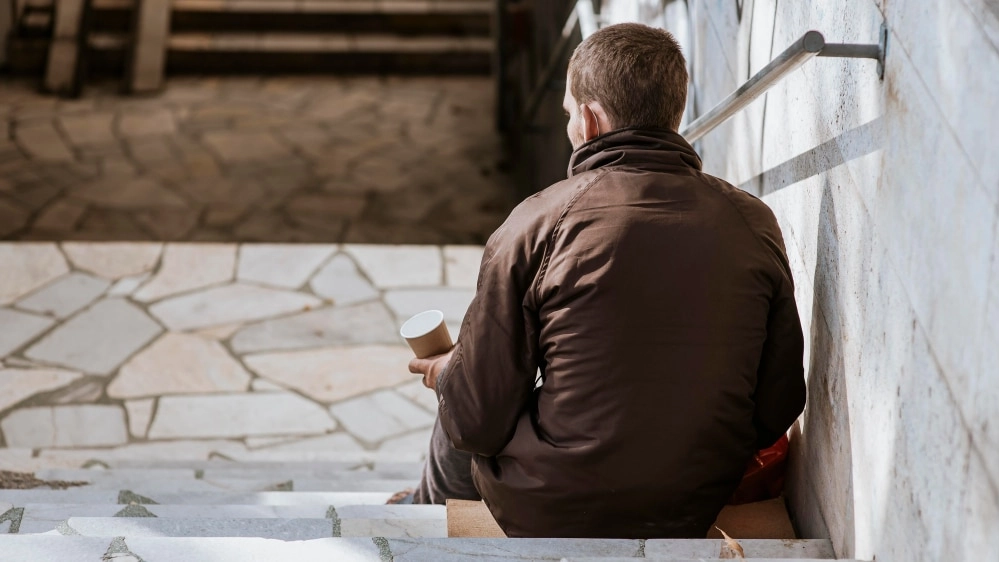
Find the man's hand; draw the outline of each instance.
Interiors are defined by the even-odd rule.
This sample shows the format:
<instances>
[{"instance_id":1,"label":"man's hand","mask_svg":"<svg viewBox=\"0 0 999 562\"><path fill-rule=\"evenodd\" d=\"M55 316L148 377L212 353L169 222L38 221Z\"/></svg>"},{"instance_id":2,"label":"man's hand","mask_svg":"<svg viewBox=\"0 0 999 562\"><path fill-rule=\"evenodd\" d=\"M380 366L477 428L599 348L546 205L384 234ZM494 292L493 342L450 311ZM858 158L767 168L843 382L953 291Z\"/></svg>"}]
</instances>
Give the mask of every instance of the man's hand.
<instances>
[{"instance_id":1,"label":"man's hand","mask_svg":"<svg viewBox=\"0 0 999 562\"><path fill-rule=\"evenodd\" d=\"M455 348L443 354L422 359L417 358L412 360L409 364L409 369L411 373L423 375L423 382L426 387L436 391L437 381L440 374L451 358Z\"/></svg>"}]
</instances>

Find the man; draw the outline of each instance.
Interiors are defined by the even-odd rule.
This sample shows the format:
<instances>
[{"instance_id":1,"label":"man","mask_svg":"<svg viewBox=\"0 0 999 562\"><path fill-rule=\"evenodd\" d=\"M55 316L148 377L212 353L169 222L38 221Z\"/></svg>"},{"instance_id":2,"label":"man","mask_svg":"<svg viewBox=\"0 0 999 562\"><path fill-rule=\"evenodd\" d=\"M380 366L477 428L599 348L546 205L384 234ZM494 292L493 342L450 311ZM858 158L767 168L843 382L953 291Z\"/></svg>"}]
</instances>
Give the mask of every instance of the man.
<instances>
[{"instance_id":1,"label":"man","mask_svg":"<svg viewBox=\"0 0 999 562\"><path fill-rule=\"evenodd\" d=\"M574 148L567 179L525 200L489 240L482 262L476 295L466 315L456 347L448 354L410 364L439 395L439 417L425 473L414 501L441 504L446 498L483 499L505 532L512 537L702 538L735 489L752 453L773 444L795 420L804 407L803 344L790 271L779 226L766 204L720 180L702 173L700 158L677 131L686 102L687 73L680 47L668 32L635 24L606 27L581 44L570 61L564 106L569 116L568 134Z\"/></svg>"}]
</instances>

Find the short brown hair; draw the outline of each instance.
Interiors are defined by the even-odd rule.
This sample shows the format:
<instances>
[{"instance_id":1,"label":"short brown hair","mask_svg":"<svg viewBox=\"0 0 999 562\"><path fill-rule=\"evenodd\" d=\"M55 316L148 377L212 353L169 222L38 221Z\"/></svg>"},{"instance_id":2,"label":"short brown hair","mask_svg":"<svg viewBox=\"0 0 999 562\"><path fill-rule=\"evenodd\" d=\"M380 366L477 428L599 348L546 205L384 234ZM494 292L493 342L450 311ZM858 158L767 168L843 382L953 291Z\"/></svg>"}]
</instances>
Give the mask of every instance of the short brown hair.
<instances>
[{"instance_id":1,"label":"short brown hair","mask_svg":"<svg viewBox=\"0 0 999 562\"><path fill-rule=\"evenodd\" d=\"M599 101L616 128L633 127L651 127L678 130L686 104L688 76L684 57L676 39L667 31L633 23L610 26L597 31L578 46L571 58L568 71L572 95L579 104Z\"/></svg>"}]
</instances>

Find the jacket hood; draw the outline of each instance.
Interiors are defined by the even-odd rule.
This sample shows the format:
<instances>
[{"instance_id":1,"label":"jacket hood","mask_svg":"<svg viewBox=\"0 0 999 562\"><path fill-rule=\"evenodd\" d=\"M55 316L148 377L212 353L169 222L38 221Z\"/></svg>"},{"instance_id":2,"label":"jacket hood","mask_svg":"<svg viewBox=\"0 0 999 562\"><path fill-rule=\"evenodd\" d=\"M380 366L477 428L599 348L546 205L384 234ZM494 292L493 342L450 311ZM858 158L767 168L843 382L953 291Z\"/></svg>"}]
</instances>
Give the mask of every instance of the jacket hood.
<instances>
[{"instance_id":1,"label":"jacket hood","mask_svg":"<svg viewBox=\"0 0 999 562\"><path fill-rule=\"evenodd\" d=\"M625 128L616 130L597 137L582 145L572 153L569 164L568 178L584 172L604 167L625 165L641 169L652 170L680 166L701 170L702 163L700 158L688 142L678 133L670 130L658 129Z\"/></svg>"}]
</instances>

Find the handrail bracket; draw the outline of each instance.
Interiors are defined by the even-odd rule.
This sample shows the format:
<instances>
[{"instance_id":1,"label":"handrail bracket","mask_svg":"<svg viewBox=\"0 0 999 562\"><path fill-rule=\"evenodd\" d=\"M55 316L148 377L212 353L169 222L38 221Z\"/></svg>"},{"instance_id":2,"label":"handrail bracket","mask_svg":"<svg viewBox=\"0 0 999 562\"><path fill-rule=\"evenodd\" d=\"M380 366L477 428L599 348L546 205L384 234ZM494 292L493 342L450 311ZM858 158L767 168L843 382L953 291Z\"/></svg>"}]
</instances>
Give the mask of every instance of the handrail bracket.
<instances>
[{"instance_id":1,"label":"handrail bracket","mask_svg":"<svg viewBox=\"0 0 999 562\"><path fill-rule=\"evenodd\" d=\"M888 36L888 28L882 23L878 44L827 44L822 34L814 30L808 31L778 56L721 102L689 124L681 134L688 142L693 143L748 105L776 83L815 56L842 58L864 58L876 60L878 78L884 80L885 58Z\"/></svg>"}]
</instances>

